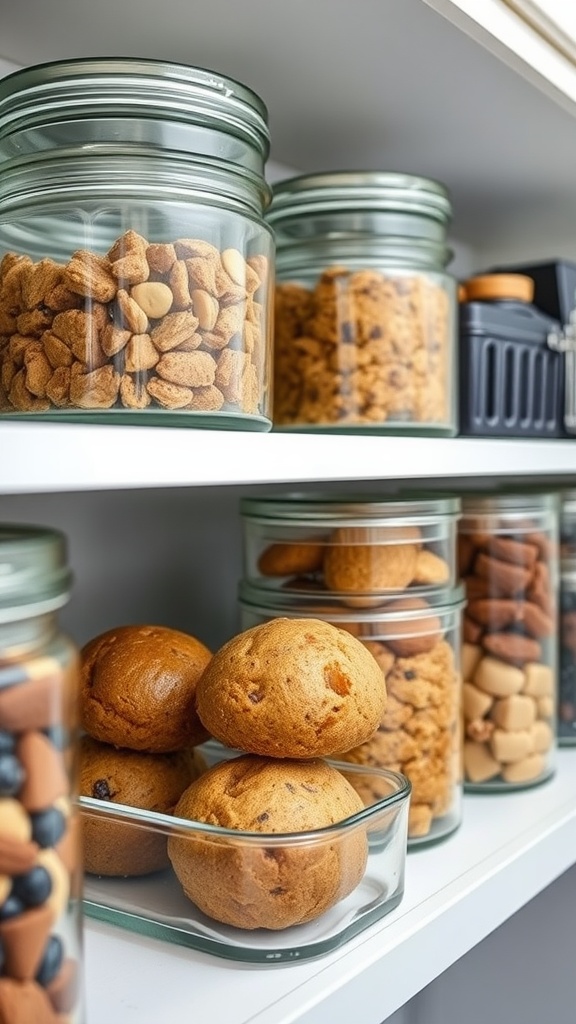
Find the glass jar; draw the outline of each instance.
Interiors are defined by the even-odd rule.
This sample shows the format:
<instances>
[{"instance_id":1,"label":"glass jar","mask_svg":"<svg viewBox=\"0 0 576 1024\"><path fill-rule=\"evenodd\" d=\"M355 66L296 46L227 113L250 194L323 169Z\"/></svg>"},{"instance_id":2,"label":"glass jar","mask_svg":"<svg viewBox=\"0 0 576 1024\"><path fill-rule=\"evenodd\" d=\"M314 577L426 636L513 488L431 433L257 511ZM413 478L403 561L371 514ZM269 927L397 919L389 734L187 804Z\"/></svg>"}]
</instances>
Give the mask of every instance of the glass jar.
<instances>
[{"instance_id":1,"label":"glass jar","mask_svg":"<svg viewBox=\"0 0 576 1024\"><path fill-rule=\"evenodd\" d=\"M348 495L310 492L242 499L240 507L243 527L244 577L262 587L273 589L330 591L348 595L350 604L370 602L370 595L375 595L380 605L382 594L433 590L457 583L456 552L457 524L460 513L460 499L454 496L405 496L394 500L367 494Z\"/></svg>"},{"instance_id":2,"label":"glass jar","mask_svg":"<svg viewBox=\"0 0 576 1024\"><path fill-rule=\"evenodd\" d=\"M60 420L152 424L268 431L271 426L270 398L273 235L262 217L271 195L263 173L269 146L266 106L249 88L209 71L152 60L116 58L62 61L25 69L0 80L0 415Z\"/></svg>"},{"instance_id":3,"label":"glass jar","mask_svg":"<svg viewBox=\"0 0 576 1024\"><path fill-rule=\"evenodd\" d=\"M371 739L354 749L335 755L335 759L399 772L408 778L412 787L408 829L408 848L433 842L452 834L461 822L462 762L460 649L464 591L461 587L440 589L422 596L409 596L381 601L378 607L350 608L338 594L293 593L266 590L243 579L239 588L240 623L243 630L278 617L321 619L350 632L366 645L382 669L387 689L387 703L380 727Z\"/></svg>"},{"instance_id":4,"label":"glass jar","mask_svg":"<svg viewBox=\"0 0 576 1024\"><path fill-rule=\"evenodd\" d=\"M555 769L558 628L557 623L558 563L558 515L556 494L505 495L464 497L462 517L459 524L459 565L468 600L464 617L462 665L465 742L464 747L465 788L473 790L513 790L531 786L550 778Z\"/></svg>"},{"instance_id":5,"label":"glass jar","mask_svg":"<svg viewBox=\"0 0 576 1024\"><path fill-rule=\"evenodd\" d=\"M576 491L572 490L560 492L560 553L561 561L569 562L576 559Z\"/></svg>"},{"instance_id":6,"label":"glass jar","mask_svg":"<svg viewBox=\"0 0 576 1024\"><path fill-rule=\"evenodd\" d=\"M560 658L558 706L558 742L560 746L572 746L576 744L576 557L561 559L560 590L559 636Z\"/></svg>"},{"instance_id":7,"label":"glass jar","mask_svg":"<svg viewBox=\"0 0 576 1024\"><path fill-rule=\"evenodd\" d=\"M78 655L75 646L58 628L57 610L67 602L71 579L66 562L65 538L56 531L36 527L4 525L0 527L0 955L0 1004L10 1006L9 1020L65 1020L71 1024L80 1024L84 1019L81 991L81 899L82 867L77 810L77 730Z\"/></svg>"},{"instance_id":8,"label":"glass jar","mask_svg":"<svg viewBox=\"0 0 576 1024\"><path fill-rule=\"evenodd\" d=\"M456 283L445 269L452 257L445 236L451 217L451 204L445 187L430 179L389 172L341 172L292 178L275 184L267 219L275 230L277 247L274 340L274 428L295 430L348 431L372 433L456 435L455 375Z\"/></svg>"}]
</instances>

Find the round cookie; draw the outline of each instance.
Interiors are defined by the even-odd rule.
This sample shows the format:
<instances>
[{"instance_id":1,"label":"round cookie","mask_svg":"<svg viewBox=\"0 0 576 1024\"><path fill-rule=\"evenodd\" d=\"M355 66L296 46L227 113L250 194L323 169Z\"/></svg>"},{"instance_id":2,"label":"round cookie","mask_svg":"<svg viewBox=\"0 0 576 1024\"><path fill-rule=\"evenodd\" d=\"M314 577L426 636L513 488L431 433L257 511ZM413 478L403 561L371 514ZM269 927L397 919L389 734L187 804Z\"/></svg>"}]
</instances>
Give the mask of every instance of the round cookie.
<instances>
[{"instance_id":1,"label":"round cookie","mask_svg":"<svg viewBox=\"0 0 576 1024\"><path fill-rule=\"evenodd\" d=\"M85 731L94 738L121 748L160 753L175 751L204 741L208 736L197 716L195 702L197 681L212 656L208 648L192 635L166 627L142 625L131 625L109 630L90 640L81 650L80 695L80 718Z\"/></svg>"},{"instance_id":2,"label":"round cookie","mask_svg":"<svg viewBox=\"0 0 576 1024\"><path fill-rule=\"evenodd\" d=\"M115 748L84 736L80 743L80 795L166 814L171 814L182 793L196 776L197 771L190 757L181 753L151 754ZM82 812L84 859L85 870L90 873L109 876L143 875L167 867L166 836L153 830L91 816Z\"/></svg>"},{"instance_id":3,"label":"round cookie","mask_svg":"<svg viewBox=\"0 0 576 1024\"><path fill-rule=\"evenodd\" d=\"M365 827L360 825L343 835L332 834L311 844L229 842L222 838L169 836L168 853L174 869L187 897L204 913L221 922L243 929L280 929L312 921L350 893L360 883L365 870L368 849ZM175 816L225 828L269 835L304 832L319 829L341 821L363 809L363 801L339 770L321 760L291 761L244 755L215 765L187 788L175 808Z\"/></svg>"},{"instance_id":4,"label":"round cookie","mask_svg":"<svg viewBox=\"0 0 576 1024\"><path fill-rule=\"evenodd\" d=\"M197 688L197 706L200 719L210 733L228 747L264 756L283 758L324 757L366 741L378 727L385 709L386 687L381 668L366 647L348 632L321 620L276 618L236 635L217 651L202 675Z\"/></svg>"},{"instance_id":5,"label":"round cookie","mask_svg":"<svg viewBox=\"0 0 576 1024\"><path fill-rule=\"evenodd\" d=\"M418 556L420 548L418 542L411 542L410 528L406 528L405 543L346 543L346 539L352 541L352 531L345 529L334 531L334 543L328 547L324 559L324 577L326 585L331 590L347 592L367 592L397 590L402 590L411 584L416 574Z\"/></svg>"},{"instance_id":6,"label":"round cookie","mask_svg":"<svg viewBox=\"0 0 576 1024\"><path fill-rule=\"evenodd\" d=\"M258 570L263 576L276 577L305 575L319 571L322 566L324 554L324 545L316 543L302 543L277 542L272 544L262 552L258 560Z\"/></svg>"}]
</instances>

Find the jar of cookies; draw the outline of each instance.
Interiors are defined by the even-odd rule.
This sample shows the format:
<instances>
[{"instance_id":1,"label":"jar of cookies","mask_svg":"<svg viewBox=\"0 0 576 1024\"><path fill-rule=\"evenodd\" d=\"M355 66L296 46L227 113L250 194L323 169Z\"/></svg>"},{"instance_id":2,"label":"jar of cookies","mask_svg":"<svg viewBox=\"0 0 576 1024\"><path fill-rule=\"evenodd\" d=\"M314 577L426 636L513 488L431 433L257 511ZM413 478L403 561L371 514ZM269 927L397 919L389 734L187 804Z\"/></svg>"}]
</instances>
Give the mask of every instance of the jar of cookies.
<instances>
[{"instance_id":1,"label":"jar of cookies","mask_svg":"<svg viewBox=\"0 0 576 1024\"><path fill-rule=\"evenodd\" d=\"M336 592L349 595L349 604L370 603L373 597L378 605L386 594L435 589L454 585L457 581L456 550L457 528L461 505L458 496L412 495L390 500L374 494L294 493L242 499L240 507L243 529L244 577L261 587L273 590Z\"/></svg>"},{"instance_id":2,"label":"jar of cookies","mask_svg":"<svg viewBox=\"0 0 576 1024\"><path fill-rule=\"evenodd\" d=\"M412 788L408 828L408 847L414 847L445 838L455 831L461 822L462 769L461 684L460 664L462 611L464 606L464 592L462 586L383 599L377 605L351 604L344 595L329 593L270 591L243 579L238 586L241 628L246 629L278 617L323 620L357 637L369 650L382 670L387 694L386 705L380 722L372 737L351 749L340 751L338 760L399 772L409 779Z\"/></svg>"},{"instance_id":3,"label":"jar of cookies","mask_svg":"<svg viewBox=\"0 0 576 1024\"><path fill-rule=\"evenodd\" d=\"M76 759L78 656L74 645L59 629L56 612L67 602L71 580L67 564L65 539L59 532L43 528L4 525L0 527L0 1003L4 1020L63 1021L79 1024L84 1021L81 992L81 897L82 863L78 837Z\"/></svg>"},{"instance_id":4,"label":"jar of cookies","mask_svg":"<svg viewBox=\"0 0 576 1024\"><path fill-rule=\"evenodd\" d=\"M263 173L270 145L266 106L250 88L211 71L161 61L125 58L56 61L15 72L0 81L0 415L56 420L153 424L265 431L271 428L270 392L273 235L263 216L271 194Z\"/></svg>"},{"instance_id":5,"label":"jar of cookies","mask_svg":"<svg viewBox=\"0 0 576 1024\"><path fill-rule=\"evenodd\" d=\"M433 180L407 174L383 172L337 172L293 177L275 184L267 219L275 230L277 243L274 342L274 428L372 433L456 435L455 341L456 285L447 268L452 255L447 243L447 229L451 219L451 202L445 186Z\"/></svg>"},{"instance_id":6,"label":"jar of cookies","mask_svg":"<svg viewBox=\"0 0 576 1024\"><path fill-rule=\"evenodd\" d=\"M464 498L459 531L459 566L468 597L463 629L463 669L464 757L465 784L468 789L508 791L538 784L551 777L555 769L558 629L557 622L558 560L558 502L555 494L504 494Z\"/></svg>"}]
</instances>

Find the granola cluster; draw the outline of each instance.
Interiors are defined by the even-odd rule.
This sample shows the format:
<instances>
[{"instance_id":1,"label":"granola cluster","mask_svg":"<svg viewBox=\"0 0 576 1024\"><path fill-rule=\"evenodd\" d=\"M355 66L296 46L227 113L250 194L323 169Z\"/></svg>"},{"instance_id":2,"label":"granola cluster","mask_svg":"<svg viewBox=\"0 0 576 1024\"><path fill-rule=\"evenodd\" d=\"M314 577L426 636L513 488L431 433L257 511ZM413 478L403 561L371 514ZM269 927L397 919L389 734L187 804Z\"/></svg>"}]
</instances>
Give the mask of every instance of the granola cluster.
<instances>
[{"instance_id":1,"label":"granola cluster","mask_svg":"<svg viewBox=\"0 0 576 1024\"><path fill-rule=\"evenodd\" d=\"M0 412L44 413L51 409L107 410L114 408L133 410L158 409L213 413L223 411L247 414L266 414L267 382L265 303L269 264L266 255L245 256L234 247L222 250L202 239L182 238L170 243L151 243L132 229L116 240L105 256L79 249L64 266L48 258L35 262L29 256L7 252L0 263Z\"/></svg>"}]
</instances>

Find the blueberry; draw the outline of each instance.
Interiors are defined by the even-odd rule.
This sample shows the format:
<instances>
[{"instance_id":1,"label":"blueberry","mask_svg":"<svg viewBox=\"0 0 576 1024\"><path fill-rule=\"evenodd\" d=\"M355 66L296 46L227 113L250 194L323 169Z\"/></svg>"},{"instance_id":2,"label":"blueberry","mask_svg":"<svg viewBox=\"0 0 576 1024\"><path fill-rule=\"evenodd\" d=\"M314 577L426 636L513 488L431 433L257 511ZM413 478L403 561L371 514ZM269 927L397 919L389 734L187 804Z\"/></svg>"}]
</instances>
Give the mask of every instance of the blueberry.
<instances>
[{"instance_id":1,"label":"blueberry","mask_svg":"<svg viewBox=\"0 0 576 1024\"><path fill-rule=\"evenodd\" d=\"M38 906L46 901L52 889L52 881L49 873L43 866L36 866L24 874L15 877L13 885L13 893L28 907Z\"/></svg>"},{"instance_id":2,"label":"blueberry","mask_svg":"<svg viewBox=\"0 0 576 1024\"><path fill-rule=\"evenodd\" d=\"M0 755L0 797L6 797L15 795L21 787L25 777L25 773L21 764L15 755L6 753Z\"/></svg>"},{"instance_id":3,"label":"blueberry","mask_svg":"<svg viewBox=\"0 0 576 1024\"><path fill-rule=\"evenodd\" d=\"M16 739L12 734L4 730L0 730L0 754L13 753L16 747Z\"/></svg>"},{"instance_id":4,"label":"blueberry","mask_svg":"<svg viewBox=\"0 0 576 1024\"><path fill-rule=\"evenodd\" d=\"M17 916L23 912L25 908L24 903L15 895L12 892L0 908L0 920L6 920Z\"/></svg>"},{"instance_id":5,"label":"blueberry","mask_svg":"<svg viewBox=\"0 0 576 1024\"><path fill-rule=\"evenodd\" d=\"M32 838L39 846L43 848L55 846L64 833L66 828L66 819L63 813L57 807L51 807L46 810L31 814L32 826Z\"/></svg>"},{"instance_id":6,"label":"blueberry","mask_svg":"<svg viewBox=\"0 0 576 1024\"><path fill-rule=\"evenodd\" d=\"M41 962L36 975L36 980L40 985L45 986L49 985L59 972L63 961L63 944L60 938L55 935L51 935L48 939Z\"/></svg>"}]
</instances>

